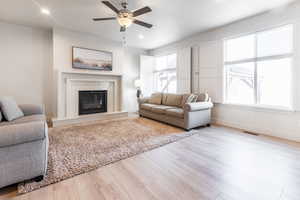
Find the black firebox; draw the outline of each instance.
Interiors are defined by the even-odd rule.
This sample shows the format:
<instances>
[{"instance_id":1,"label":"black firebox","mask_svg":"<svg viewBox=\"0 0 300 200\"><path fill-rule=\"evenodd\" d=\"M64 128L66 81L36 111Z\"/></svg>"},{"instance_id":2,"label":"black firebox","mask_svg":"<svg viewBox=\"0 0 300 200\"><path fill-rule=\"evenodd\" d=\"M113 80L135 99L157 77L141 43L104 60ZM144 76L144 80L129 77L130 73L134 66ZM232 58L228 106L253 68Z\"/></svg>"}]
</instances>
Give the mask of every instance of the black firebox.
<instances>
[{"instance_id":1,"label":"black firebox","mask_svg":"<svg viewBox=\"0 0 300 200\"><path fill-rule=\"evenodd\" d=\"M85 115L90 114L107 112L107 90L94 90L92 91L79 91L79 115Z\"/></svg>"}]
</instances>

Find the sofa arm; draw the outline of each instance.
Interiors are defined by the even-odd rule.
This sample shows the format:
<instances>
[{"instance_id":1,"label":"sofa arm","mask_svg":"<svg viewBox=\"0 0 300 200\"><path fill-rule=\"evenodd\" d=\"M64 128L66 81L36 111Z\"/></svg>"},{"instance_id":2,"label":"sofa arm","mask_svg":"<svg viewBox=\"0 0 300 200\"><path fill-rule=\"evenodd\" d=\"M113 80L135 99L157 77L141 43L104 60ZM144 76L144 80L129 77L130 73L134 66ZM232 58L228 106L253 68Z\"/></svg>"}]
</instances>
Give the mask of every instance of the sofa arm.
<instances>
[{"instance_id":1,"label":"sofa arm","mask_svg":"<svg viewBox=\"0 0 300 200\"><path fill-rule=\"evenodd\" d=\"M196 102L194 103L188 103L184 105L184 110L188 112L192 112L197 111L211 109L213 107L213 103L209 102Z\"/></svg>"},{"instance_id":2,"label":"sofa arm","mask_svg":"<svg viewBox=\"0 0 300 200\"><path fill-rule=\"evenodd\" d=\"M138 101L139 104L142 105L140 104L148 103L148 102L150 98L139 98Z\"/></svg>"},{"instance_id":3,"label":"sofa arm","mask_svg":"<svg viewBox=\"0 0 300 200\"><path fill-rule=\"evenodd\" d=\"M38 122L33 122L18 124L0 126L0 148L3 147L8 146L30 142L38 140L41 140L47 137L46 135L47 133L47 124L44 122L40 121Z\"/></svg>"},{"instance_id":4,"label":"sofa arm","mask_svg":"<svg viewBox=\"0 0 300 200\"><path fill-rule=\"evenodd\" d=\"M19 105L19 107L23 112L25 116L39 114L43 114L45 113L44 108L42 105L38 105L26 104L21 104L23 105Z\"/></svg>"}]
</instances>

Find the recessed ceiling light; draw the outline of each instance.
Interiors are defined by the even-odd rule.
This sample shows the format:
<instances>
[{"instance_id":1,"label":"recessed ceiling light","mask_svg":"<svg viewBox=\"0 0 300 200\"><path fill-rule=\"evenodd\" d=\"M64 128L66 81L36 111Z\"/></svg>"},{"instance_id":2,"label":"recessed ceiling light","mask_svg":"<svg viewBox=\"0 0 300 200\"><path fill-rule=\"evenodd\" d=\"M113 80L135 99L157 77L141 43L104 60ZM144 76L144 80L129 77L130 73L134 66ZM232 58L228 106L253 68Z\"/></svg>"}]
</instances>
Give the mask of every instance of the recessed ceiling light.
<instances>
[{"instance_id":1,"label":"recessed ceiling light","mask_svg":"<svg viewBox=\"0 0 300 200\"><path fill-rule=\"evenodd\" d=\"M49 10L45 8L41 8L41 13L46 15L50 15L50 11Z\"/></svg>"},{"instance_id":2,"label":"recessed ceiling light","mask_svg":"<svg viewBox=\"0 0 300 200\"><path fill-rule=\"evenodd\" d=\"M138 35L139 39L144 39L145 38L144 35L140 34Z\"/></svg>"}]
</instances>

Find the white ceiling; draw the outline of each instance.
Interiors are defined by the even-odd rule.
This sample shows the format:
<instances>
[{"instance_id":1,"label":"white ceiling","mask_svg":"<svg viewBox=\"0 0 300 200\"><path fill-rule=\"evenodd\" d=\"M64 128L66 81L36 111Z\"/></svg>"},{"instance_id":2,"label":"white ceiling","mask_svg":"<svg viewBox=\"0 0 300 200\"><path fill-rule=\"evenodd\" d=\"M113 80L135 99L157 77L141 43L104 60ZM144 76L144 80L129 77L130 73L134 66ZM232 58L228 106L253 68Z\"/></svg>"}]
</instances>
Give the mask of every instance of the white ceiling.
<instances>
[{"instance_id":1,"label":"white ceiling","mask_svg":"<svg viewBox=\"0 0 300 200\"><path fill-rule=\"evenodd\" d=\"M153 29L147 29L133 24L127 31L126 36L128 45L148 49L153 49L209 29L227 24L240 19L261 13L279 6L287 4L294 0L129 0L129 10L134 10L146 6L150 6L154 11L138 18L154 25ZM122 34L119 33L119 27L116 21L93 22L91 18L98 17L107 17L114 16L113 12L102 4L100 0L1 0L0 13L0 20L20 24L49 28L56 26L78 31L96 34L105 38L117 41L122 41ZM40 7L47 7L51 12L51 16L42 15L40 12ZM116 5L122 0L110 0ZM144 35L145 39L139 39L138 34Z\"/></svg>"}]
</instances>

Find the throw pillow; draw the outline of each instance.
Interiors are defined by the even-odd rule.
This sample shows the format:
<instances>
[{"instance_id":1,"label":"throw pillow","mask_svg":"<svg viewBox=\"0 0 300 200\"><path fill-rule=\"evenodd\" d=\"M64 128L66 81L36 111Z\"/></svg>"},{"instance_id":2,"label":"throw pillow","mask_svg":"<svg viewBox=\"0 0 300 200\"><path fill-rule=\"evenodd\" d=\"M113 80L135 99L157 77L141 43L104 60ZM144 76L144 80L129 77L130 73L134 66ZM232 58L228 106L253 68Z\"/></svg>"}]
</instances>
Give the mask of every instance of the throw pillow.
<instances>
[{"instance_id":1,"label":"throw pillow","mask_svg":"<svg viewBox=\"0 0 300 200\"><path fill-rule=\"evenodd\" d=\"M184 101L183 99L182 106L183 108L186 103L190 103L197 102L197 100L198 96L194 94L189 94L185 99Z\"/></svg>"},{"instance_id":2,"label":"throw pillow","mask_svg":"<svg viewBox=\"0 0 300 200\"><path fill-rule=\"evenodd\" d=\"M198 102L198 95L194 95L194 98L192 102Z\"/></svg>"},{"instance_id":3,"label":"throw pillow","mask_svg":"<svg viewBox=\"0 0 300 200\"><path fill-rule=\"evenodd\" d=\"M192 94L184 94L182 98L181 107L183 107L186 103L188 99L191 95Z\"/></svg>"},{"instance_id":4,"label":"throw pillow","mask_svg":"<svg viewBox=\"0 0 300 200\"><path fill-rule=\"evenodd\" d=\"M194 94L191 94L187 100L186 103L192 103L197 101L198 96Z\"/></svg>"},{"instance_id":5,"label":"throw pillow","mask_svg":"<svg viewBox=\"0 0 300 200\"><path fill-rule=\"evenodd\" d=\"M202 102L207 102L209 99L209 97L207 93L200 93L202 94L198 94L198 98L197 101Z\"/></svg>"},{"instance_id":6,"label":"throw pillow","mask_svg":"<svg viewBox=\"0 0 300 200\"><path fill-rule=\"evenodd\" d=\"M152 93L150 100L149 98L149 103L152 104L156 104L161 105L162 99L162 93L154 93L153 95Z\"/></svg>"},{"instance_id":7,"label":"throw pillow","mask_svg":"<svg viewBox=\"0 0 300 200\"><path fill-rule=\"evenodd\" d=\"M11 97L3 97L1 98L0 99L0 106L3 113L4 117L7 121L11 121L24 116L23 112L21 110L18 106L15 100Z\"/></svg>"}]
</instances>

